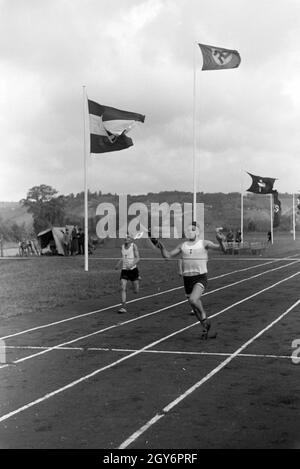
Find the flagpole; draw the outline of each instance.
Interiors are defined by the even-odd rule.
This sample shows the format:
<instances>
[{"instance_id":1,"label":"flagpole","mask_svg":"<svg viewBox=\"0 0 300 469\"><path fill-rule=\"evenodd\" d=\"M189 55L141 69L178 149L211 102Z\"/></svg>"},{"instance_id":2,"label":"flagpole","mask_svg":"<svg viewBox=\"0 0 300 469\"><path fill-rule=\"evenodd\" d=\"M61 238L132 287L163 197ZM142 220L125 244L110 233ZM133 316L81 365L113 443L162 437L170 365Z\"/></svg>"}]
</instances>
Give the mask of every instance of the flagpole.
<instances>
[{"instance_id":1,"label":"flagpole","mask_svg":"<svg viewBox=\"0 0 300 469\"><path fill-rule=\"evenodd\" d=\"M86 88L83 84L83 111L84 133L84 267L85 271L88 271L88 195L87 172L87 163L89 150L87 148L87 112L86 114L87 108L87 99Z\"/></svg>"},{"instance_id":2,"label":"flagpole","mask_svg":"<svg viewBox=\"0 0 300 469\"><path fill-rule=\"evenodd\" d=\"M193 60L193 222L197 222L196 217L196 48L194 45Z\"/></svg>"},{"instance_id":3,"label":"flagpole","mask_svg":"<svg viewBox=\"0 0 300 469\"><path fill-rule=\"evenodd\" d=\"M273 207L272 200L273 194L270 194L270 212L271 228L271 242L273 245Z\"/></svg>"},{"instance_id":4,"label":"flagpole","mask_svg":"<svg viewBox=\"0 0 300 469\"><path fill-rule=\"evenodd\" d=\"M292 211L293 215L293 238L295 242L296 239L296 224L295 203L295 193L293 193L293 213Z\"/></svg>"},{"instance_id":5,"label":"flagpole","mask_svg":"<svg viewBox=\"0 0 300 469\"><path fill-rule=\"evenodd\" d=\"M241 168L241 241L243 244L244 236L244 222L243 224L244 217L244 213L243 215L244 210L244 206L243 191L243 173Z\"/></svg>"},{"instance_id":6,"label":"flagpole","mask_svg":"<svg viewBox=\"0 0 300 469\"><path fill-rule=\"evenodd\" d=\"M243 211L244 213L244 206L243 193L241 190L241 241L243 244L244 238L244 226L243 222L244 216Z\"/></svg>"}]
</instances>

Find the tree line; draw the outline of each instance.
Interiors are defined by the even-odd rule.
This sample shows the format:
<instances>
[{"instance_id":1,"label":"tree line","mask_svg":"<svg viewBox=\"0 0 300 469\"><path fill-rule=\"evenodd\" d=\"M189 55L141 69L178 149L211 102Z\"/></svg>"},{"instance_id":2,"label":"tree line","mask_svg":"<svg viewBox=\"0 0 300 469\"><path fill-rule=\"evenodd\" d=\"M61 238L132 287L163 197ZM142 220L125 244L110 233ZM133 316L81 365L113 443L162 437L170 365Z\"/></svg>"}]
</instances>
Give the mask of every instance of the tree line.
<instances>
[{"instance_id":1,"label":"tree line","mask_svg":"<svg viewBox=\"0 0 300 469\"><path fill-rule=\"evenodd\" d=\"M16 241L36 235L40 232L52 226L78 225L83 227L84 219L83 207L84 197L83 191L76 194L58 195L57 189L45 184L30 188L25 198L19 202L32 215L33 221L32 229L23 224L5 222L0 218L0 234L4 239ZM240 209L240 193L225 194L221 193L205 193L199 192L196 199L205 204L205 224L211 226L219 222L230 227L239 225ZM176 202L180 203L191 202L191 193L182 191L163 191L158 193L151 193L134 196L128 195L128 204L137 201L149 204L153 202ZM89 232L94 233L97 221L94 215L97 205L104 201L113 202L118 212L118 195L110 193L104 194L100 191L89 192L88 196L89 204L89 215L93 214L89 219ZM264 231L268 226L268 220L259 220L248 216L245 211L245 231ZM256 201L250 197L244 201L250 207L262 210L265 200L259 200L259 209ZM284 231L290 229L291 225L290 217L282 216L280 229Z\"/></svg>"}]
</instances>

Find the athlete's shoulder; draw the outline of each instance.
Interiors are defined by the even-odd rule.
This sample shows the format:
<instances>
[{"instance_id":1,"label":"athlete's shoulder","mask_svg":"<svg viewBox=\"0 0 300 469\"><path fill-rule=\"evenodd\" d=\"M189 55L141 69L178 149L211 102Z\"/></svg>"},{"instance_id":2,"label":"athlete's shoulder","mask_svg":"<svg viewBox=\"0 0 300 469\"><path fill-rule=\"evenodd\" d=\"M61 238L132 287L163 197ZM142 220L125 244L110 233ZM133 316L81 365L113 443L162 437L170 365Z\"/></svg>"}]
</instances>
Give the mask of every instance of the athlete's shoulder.
<instances>
[{"instance_id":1,"label":"athlete's shoulder","mask_svg":"<svg viewBox=\"0 0 300 469\"><path fill-rule=\"evenodd\" d=\"M203 245L205 241L201 238L198 238L197 236L197 238L189 243L189 246L193 246L198 247Z\"/></svg>"}]
</instances>

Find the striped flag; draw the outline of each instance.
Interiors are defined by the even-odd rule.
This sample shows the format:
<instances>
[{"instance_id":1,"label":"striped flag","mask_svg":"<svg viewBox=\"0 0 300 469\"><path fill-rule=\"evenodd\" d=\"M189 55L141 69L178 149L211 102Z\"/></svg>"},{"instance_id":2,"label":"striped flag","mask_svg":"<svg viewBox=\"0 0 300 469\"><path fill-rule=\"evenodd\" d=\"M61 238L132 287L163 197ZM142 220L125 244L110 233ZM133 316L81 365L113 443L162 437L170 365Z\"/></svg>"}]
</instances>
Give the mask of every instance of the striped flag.
<instances>
[{"instance_id":1,"label":"striped flag","mask_svg":"<svg viewBox=\"0 0 300 469\"><path fill-rule=\"evenodd\" d=\"M210 46L202 44L198 44L202 52L203 58L203 63L202 70L216 70L236 68L240 65L241 59L239 53L235 50L231 50L218 47Z\"/></svg>"},{"instance_id":2,"label":"striped flag","mask_svg":"<svg viewBox=\"0 0 300 469\"><path fill-rule=\"evenodd\" d=\"M90 132L90 153L103 153L122 150L134 145L132 139L126 135L137 122L144 122L145 116L140 114L130 112L121 110L115 108L102 105L88 99L89 124Z\"/></svg>"}]
</instances>

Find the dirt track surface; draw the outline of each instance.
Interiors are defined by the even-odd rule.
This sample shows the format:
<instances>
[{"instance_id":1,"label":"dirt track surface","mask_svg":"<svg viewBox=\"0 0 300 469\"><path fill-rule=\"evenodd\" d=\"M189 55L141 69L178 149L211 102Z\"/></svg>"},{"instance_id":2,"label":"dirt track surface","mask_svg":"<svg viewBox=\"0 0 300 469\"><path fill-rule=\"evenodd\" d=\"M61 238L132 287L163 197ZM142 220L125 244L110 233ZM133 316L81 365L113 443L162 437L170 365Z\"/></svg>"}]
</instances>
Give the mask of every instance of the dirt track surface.
<instances>
[{"instance_id":1,"label":"dirt track surface","mask_svg":"<svg viewBox=\"0 0 300 469\"><path fill-rule=\"evenodd\" d=\"M119 315L115 307L101 311L97 311L120 303L118 291L97 300L84 300L73 305L49 310L40 318L35 314L10 319L1 330L1 337L12 336L5 339L7 359L12 364L0 368L0 395L1 399L0 434L0 448L119 448L135 431L139 433L126 447L131 448L300 448L300 405L299 382L300 364L292 363L292 341L300 337L299 272L299 262L275 261L267 265L234 261L226 264L220 260L211 264L209 288L203 301L212 322L213 330L218 332L217 338L206 341L200 341L201 329L186 302L179 277L170 278L163 290L174 289L168 293L158 292L154 284L143 282L139 300L128 304L128 314ZM184 393L207 376L242 346L270 325L293 306L292 310L258 337L192 392L184 397ZM22 330L74 317L70 321L15 335ZM140 429L156 415L161 417L140 434ZM182 400L166 412L165 407L181 396ZM92 311L95 313L78 318L75 317ZM248 270L235 272L256 265Z\"/></svg>"}]
</instances>

